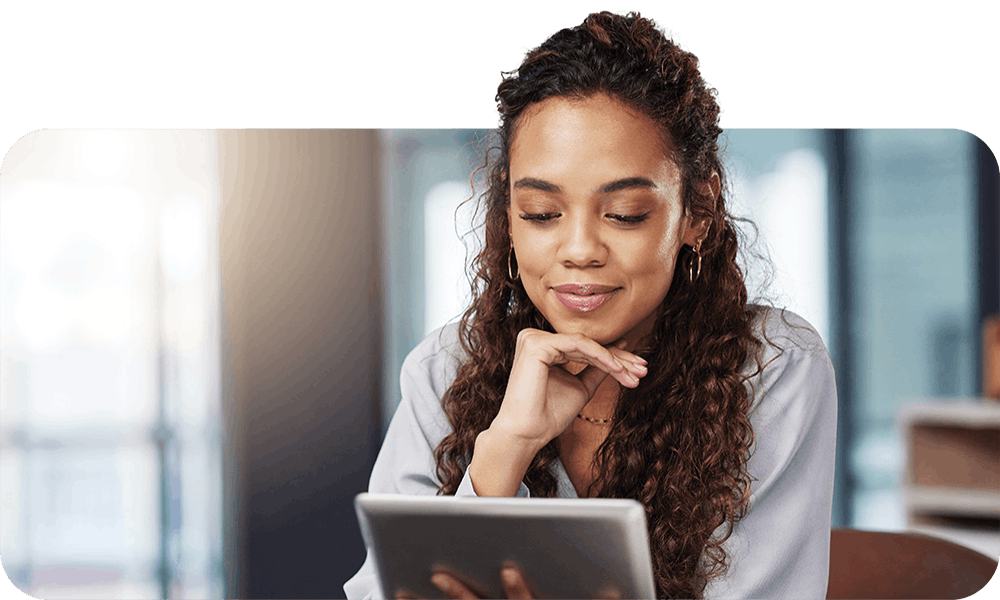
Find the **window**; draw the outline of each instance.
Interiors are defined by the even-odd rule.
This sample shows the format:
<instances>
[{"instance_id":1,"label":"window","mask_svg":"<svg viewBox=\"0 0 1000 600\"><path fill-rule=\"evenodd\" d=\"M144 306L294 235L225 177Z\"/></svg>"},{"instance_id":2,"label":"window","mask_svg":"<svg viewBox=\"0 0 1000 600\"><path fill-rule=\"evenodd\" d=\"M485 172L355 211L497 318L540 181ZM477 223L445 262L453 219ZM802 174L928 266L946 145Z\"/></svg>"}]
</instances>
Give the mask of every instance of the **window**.
<instances>
[{"instance_id":1,"label":"window","mask_svg":"<svg viewBox=\"0 0 1000 600\"><path fill-rule=\"evenodd\" d=\"M37 597L206 597L223 595L221 569L222 528L217 259L218 161L214 132L39 131L20 139L3 162L0 196L0 307L2 428L0 432L0 494L3 518L0 542L5 572L24 591Z\"/></svg>"}]
</instances>

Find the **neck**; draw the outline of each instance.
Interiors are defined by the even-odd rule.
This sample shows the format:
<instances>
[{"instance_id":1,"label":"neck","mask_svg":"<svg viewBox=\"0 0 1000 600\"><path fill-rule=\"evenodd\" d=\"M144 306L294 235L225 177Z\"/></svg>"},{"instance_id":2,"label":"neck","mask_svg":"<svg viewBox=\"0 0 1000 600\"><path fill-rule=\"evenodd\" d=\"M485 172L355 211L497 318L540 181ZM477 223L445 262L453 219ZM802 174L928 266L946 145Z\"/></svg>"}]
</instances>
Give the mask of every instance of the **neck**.
<instances>
[{"instance_id":1,"label":"neck","mask_svg":"<svg viewBox=\"0 0 1000 600\"><path fill-rule=\"evenodd\" d=\"M620 386L613 378L607 377L598 388L594 395L588 403L579 413L593 420L610 420L614 414L617 404L620 391Z\"/></svg>"}]
</instances>

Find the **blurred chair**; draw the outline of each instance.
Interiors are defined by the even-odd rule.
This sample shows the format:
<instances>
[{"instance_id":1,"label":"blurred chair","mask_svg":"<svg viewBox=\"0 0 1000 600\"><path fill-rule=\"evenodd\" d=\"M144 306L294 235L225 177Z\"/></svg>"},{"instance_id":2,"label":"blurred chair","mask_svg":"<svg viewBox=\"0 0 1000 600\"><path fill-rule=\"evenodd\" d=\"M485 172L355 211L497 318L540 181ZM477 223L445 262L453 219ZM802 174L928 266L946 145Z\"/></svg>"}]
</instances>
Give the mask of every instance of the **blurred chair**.
<instances>
[{"instance_id":1,"label":"blurred chair","mask_svg":"<svg viewBox=\"0 0 1000 600\"><path fill-rule=\"evenodd\" d=\"M917 533L894 533L845 529L832 529L828 599L958 599L967 597L982 589L996 572L998 563L985 555L955 543L939 538Z\"/></svg>"}]
</instances>

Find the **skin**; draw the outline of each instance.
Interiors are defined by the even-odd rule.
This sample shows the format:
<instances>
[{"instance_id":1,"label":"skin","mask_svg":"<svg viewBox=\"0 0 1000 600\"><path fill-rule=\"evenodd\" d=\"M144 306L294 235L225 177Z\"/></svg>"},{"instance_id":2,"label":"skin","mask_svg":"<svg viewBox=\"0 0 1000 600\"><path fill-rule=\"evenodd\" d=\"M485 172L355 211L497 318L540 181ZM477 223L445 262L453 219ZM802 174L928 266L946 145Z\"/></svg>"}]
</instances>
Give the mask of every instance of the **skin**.
<instances>
[{"instance_id":1,"label":"skin","mask_svg":"<svg viewBox=\"0 0 1000 600\"><path fill-rule=\"evenodd\" d=\"M551 440L560 437L560 456L578 492L584 492L592 480L593 455L608 431L575 418L578 412L599 420L612 416L621 386L635 387L647 372L644 360L631 352L650 334L670 285L678 255L683 245L696 245L707 233L711 220L694 218L683 211L681 170L671 159L660 128L645 115L605 95L599 94L583 99L552 97L527 108L520 118L510 152L510 233L520 279L530 299L557 333L528 329L519 333L506 394L496 419L477 439L468 473L479 496L514 496L535 454ZM554 288L568 284L597 284L613 289L603 304L591 310L571 310L559 298ZM503 570L508 598L534 598L520 571L508 565ZM476 597L456 579L440 572L433 581L451 598ZM718 176L705 184L717 196Z\"/></svg>"}]
</instances>

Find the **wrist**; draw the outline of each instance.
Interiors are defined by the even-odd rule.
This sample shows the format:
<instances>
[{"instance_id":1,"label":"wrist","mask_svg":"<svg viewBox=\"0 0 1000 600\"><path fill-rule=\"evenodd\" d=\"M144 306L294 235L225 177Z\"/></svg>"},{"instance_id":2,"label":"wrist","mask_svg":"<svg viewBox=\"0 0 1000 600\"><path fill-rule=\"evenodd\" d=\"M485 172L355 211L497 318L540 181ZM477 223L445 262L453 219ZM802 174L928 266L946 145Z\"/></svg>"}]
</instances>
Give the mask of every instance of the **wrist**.
<instances>
[{"instance_id":1,"label":"wrist","mask_svg":"<svg viewBox=\"0 0 1000 600\"><path fill-rule=\"evenodd\" d=\"M501 431L486 429L476 437L473 456L468 471L475 493L480 496L509 497L515 496L526 473L541 446L508 436Z\"/></svg>"},{"instance_id":2,"label":"wrist","mask_svg":"<svg viewBox=\"0 0 1000 600\"><path fill-rule=\"evenodd\" d=\"M475 451L483 450L497 456L501 456L508 462L512 464L523 464L526 470L535 455L549 442L530 438L510 433L497 425L492 425L477 436L475 444Z\"/></svg>"}]
</instances>

